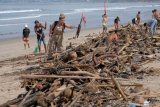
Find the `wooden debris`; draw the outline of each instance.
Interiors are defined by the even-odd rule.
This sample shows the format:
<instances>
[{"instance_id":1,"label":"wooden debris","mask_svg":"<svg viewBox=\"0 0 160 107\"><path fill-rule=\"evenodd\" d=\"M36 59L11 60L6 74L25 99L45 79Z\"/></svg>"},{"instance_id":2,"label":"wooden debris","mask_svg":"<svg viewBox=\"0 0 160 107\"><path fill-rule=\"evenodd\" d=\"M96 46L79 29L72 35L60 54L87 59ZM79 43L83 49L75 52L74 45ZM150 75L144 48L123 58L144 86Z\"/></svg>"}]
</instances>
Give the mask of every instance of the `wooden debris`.
<instances>
[{"instance_id":1,"label":"wooden debris","mask_svg":"<svg viewBox=\"0 0 160 107\"><path fill-rule=\"evenodd\" d=\"M26 87L27 94L15 99L8 102L0 106L1 107L7 107L13 105L21 107L39 106L44 107L55 107L59 106L68 107L78 107L82 106L86 107L93 106L97 106L104 107L108 106L115 107L124 107L128 106L128 101L131 101L131 98L135 96L140 96L143 98L148 98L157 96L150 93L146 94L146 90L139 89L139 90L133 93L131 90L141 86L142 88L143 84L134 84L129 82L128 79L133 76L138 77L142 70L140 69L143 64L155 58L154 53L158 52L159 36L154 37L154 39L144 35L146 33L140 28L132 28L129 24L118 31L120 35L119 40L114 42L108 47L106 41L107 36L115 30L109 31L109 33L102 36L101 34L97 35L96 38L91 38L85 43L76 47L70 46L68 50L67 50L62 53L56 53L52 55L53 59L46 61L37 61L38 67L26 70L25 71L26 74L22 74L21 77L24 89ZM39 85L33 85L37 83ZM140 102L135 102L136 104ZM143 75L145 72L148 73L143 71Z\"/></svg>"}]
</instances>

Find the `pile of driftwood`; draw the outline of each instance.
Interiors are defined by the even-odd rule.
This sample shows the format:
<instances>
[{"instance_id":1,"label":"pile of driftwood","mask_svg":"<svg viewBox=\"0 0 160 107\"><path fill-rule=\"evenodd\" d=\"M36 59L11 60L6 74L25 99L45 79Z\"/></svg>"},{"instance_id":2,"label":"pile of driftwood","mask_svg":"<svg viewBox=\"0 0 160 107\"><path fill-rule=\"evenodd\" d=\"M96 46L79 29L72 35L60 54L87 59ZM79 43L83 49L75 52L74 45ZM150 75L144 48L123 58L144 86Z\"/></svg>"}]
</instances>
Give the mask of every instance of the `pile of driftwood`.
<instances>
[{"instance_id":1,"label":"pile of driftwood","mask_svg":"<svg viewBox=\"0 0 160 107\"><path fill-rule=\"evenodd\" d=\"M128 107L130 101L136 105L143 104L142 98L149 99L154 99L158 95L150 95L149 90L143 88L143 84L129 82L128 79L133 76L138 76L144 73L148 73L147 71L143 71L141 68L142 65L156 58L155 54L160 52L160 50L157 44L159 37L157 36L153 38L147 35L142 27L138 29L133 28L130 26L125 26L120 30L118 32L120 36L118 41L114 41L109 47L107 42L108 35L113 32L111 31L107 34L102 34L95 38L90 39L90 40L82 45L75 47L70 46L70 49L62 53L53 53L53 60L47 60L39 63L39 67L25 70L29 73L21 75L22 82L22 86L28 91L24 94L20 94L17 98L6 103L0 106L1 107L10 107L11 105L15 107L34 107L38 106L43 107L92 107Z\"/></svg>"}]
</instances>

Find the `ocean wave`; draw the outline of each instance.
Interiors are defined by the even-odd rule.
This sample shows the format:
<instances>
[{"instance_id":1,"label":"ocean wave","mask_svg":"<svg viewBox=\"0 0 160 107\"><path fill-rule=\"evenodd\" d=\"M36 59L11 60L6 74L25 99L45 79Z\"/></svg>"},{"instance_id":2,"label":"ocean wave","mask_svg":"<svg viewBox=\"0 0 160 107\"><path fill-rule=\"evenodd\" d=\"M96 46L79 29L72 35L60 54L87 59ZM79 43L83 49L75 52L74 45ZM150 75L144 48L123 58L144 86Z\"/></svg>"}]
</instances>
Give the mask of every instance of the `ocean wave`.
<instances>
[{"instance_id":1,"label":"ocean wave","mask_svg":"<svg viewBox=\"0 0 160 107\"><path fill-rule=\"evenodd\" d=\"M7 18L0 19L0 21L6 21L15 20L28 19L38 18L44 16L57 15L59 14L41 14L39 15L31 16L21 17Z\"/></svg>"},{"instance_id":2,"label":"ocean wave","mask_svg":"<svg viewBox=\"0 0 160 107\"><path fill-rule=\"evenodd\" d=\"M30 12L34 12L43 11L39 9L31 9L29 10L10 10L0 11L0 14L4 14L15 13L23 13Z\"/></svg>"},{"instance_id":3,"label":"ocean wave","mask_svg":"<svg viewBox=\"0 0 160 107\"><path fill-rule=\"evenodd\" d=\"M141 6L128 6L124 7L126 6L122 7L107 7L107 10L112 11L118 10L116 11L120 10L124 10L132 8L141 8L154 7L151 5L143 5L145 6L139 5ZM104 10L104 8L102 7L98 7L100 8L86 8L78 9L74 9L75 12L86 12L99 11Z\"/></svg>"},{"instance_id":4,"label":"ocean wave","mask_svg":"<svg viewBox=\"0 0 160 107\"><path fill-rule=\"evenodd\" d=\"M0 27L11 26L15 26L27 24L28 23L20 23L16 24L4 24L0 25Z\"/></svg>"},{"instance_id":5,"label":"ocean wave","mask_svg":"<svg viewBox=\"0 0 160 107\"><path fill-rule=\"evenodd\" d=\"M38 18L42 16L40 15L36 15L38 16L33 16L21 17L9 18L0 19L0 21L4 21L15 20L25 19Z\"/></svg>"},{"instance_id":6,"label":"ocean wave","mask_svg":"<svg viewBox=\"0 0 160 107\"><path fill-rule=\"evenodd\" d=\"M76 9L73 11L78 12L87 12L98 11L103 10L105 9L101 7L99 8L88 8ZM125 7L114 7L110 8L107 8L107 10L125 10L127 8Z\"/></svg>"},{"instance_id":7,"label":"ocean wave","mask_svg":"<svg viewBox=\"0 0 160 107\"><path fill-rule=\"evenodd\" d=\"M160 5L154 5L154 7L160 7Z\"/></svg>"}]
</instances>

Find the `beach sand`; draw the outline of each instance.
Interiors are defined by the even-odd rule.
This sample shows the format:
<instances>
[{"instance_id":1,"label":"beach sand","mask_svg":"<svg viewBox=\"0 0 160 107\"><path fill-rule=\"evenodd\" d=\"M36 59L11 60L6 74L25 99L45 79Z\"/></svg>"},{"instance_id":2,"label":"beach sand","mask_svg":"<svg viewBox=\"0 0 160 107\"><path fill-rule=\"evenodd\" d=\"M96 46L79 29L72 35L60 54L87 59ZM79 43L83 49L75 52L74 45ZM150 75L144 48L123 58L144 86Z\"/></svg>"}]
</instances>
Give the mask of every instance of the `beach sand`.
<instances>
[{"instance_id":1,"label":"beach sand","mask_svg":"<svg viewBox=\"0 0 160 107\"><path fill-rule=\"evenodd\" d=\"M26 91L22 88L20 88L19 73L20 72L30 67L31 66L26 65L27 61L27 57L25 60L25 57L21 59L12 59L14 58L22 56L22 57L33 53L34 49L37 45L37 41L35 36L32 36L28 39L30 39L30 48L25 50L23 44L22 38L16 38L4 40L0 40L0 51L1 49L0 56L0 86L1 84L0 91L0 104L2 104L9 100L11 100L17 97L17 95L21 94L22 93ZM95 34L95 36L101 32L101 28L96 28L98 29L94 29L82 30L78 39L73 39L76 33L76 31L64 33L64 37L63 46L64 48L72 42L74 46L76 46L83 43L87 41L87 38L91 38L93 37L88 37L89 33L91 35ZM44 49L42 44L42 52L44 52ZM48 41L48 36L46 36L46 41Z\"/></svg>"},{"instance_id":2,"label":"beach sand","mask_svg":"<svg viewBox=\"0 0 160 107\"><path fill-rule=\"evenodd\" d=\"M16 38L4 40L0 40L0 51L1 49L0 56L0 61L8 59L15 57L26 55L33 53L34 50L37 45L37 43L36 36L30 36L29 40L30 44L30 48L25 50L23 44L22 38ZM66 45L69 45L70 42L78 44L84 43L86 41L86 37L84 37L90 34L96 33L97 34L102 31L101 30L100 28L95 28L97 29L93 29L83 30L81 31L80 36L78 39L70 39L73 38L75 36L76 32L77 31L68 32L64 33L64 38L63 45L65 49ZM46 33L46 41L48 41L48 36ZM43 43L42 45L42 52L44 52Z\"/></svg>"},{"instance_id":3,"label":"beach sand","mask_svg":"<svg viewBox=\"0 0 160 107\"><path fill-rule=\"evenodd\" d=\"M9 100L16 98L17 96L18 95L26 91L22 88L20 86L20 79L19 81L20 72L28 68L30 68L31 66L31 64L28 65L26 64L28 60L24 57L20 58L17 58L17 60L16 57L23 56L30 54L32 54L37 44L36 39L36 37L32 37L34 36L30 37L30 42L31 48L30 48L26 50L24 49L22 40L21 38L17 38L5 40L1 40L0 43L0 51L1 49L0 56L0 86L1 84L0 91L0 104L2 104ZM82 31L79 38L77 39L73 39L74 36L76 31L64 33L64 40L63 44L64 48L70 44L71 41L72 43L72 44L76 46L85 42L87 42L87 39L96 37L102 31L101 28L96 28L98 29L94 29L82 30ZM160 81L156 81L160 79L160 77L158 76L150 76L146 78L145 78L142 80L138 80L134 78L129 81L135 82L139 82L145 84L145 88L150 88L152 91L157 92L160 90ZM147 68L150 67L160 69L160 65L159 67L160 61L154 61L150 63L143 66ZM37 66L35 63L32 67ZM46 37L46 40L48 40L48 37ZM32 60L35 62L36 62L36 60ZM44 50L42 46L43 51L44 53ZM13 59L11 58L15 58L15 59Z\"/></svg>"}]
</instances>

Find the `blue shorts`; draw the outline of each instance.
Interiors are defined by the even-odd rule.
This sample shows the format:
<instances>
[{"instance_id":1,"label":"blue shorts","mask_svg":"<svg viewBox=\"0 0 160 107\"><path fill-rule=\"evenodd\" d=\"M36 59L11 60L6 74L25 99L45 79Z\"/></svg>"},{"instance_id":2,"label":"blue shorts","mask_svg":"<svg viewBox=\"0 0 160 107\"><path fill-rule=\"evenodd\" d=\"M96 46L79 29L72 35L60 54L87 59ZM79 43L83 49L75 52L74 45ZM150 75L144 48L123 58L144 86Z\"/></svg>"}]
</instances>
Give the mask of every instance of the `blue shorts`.
<instances>
[{"instance_id":1,"label":"blue shorts","mask_svg":"<svg viewBox=\"0 0 160 107\"><path fill-rule=\"evenodd\" d=\"M45 37L41 37L40 39L37 39L38 46L41 46L41 43L42 41L45 46L46 44Z\"/></svg>"}]
</instances>

